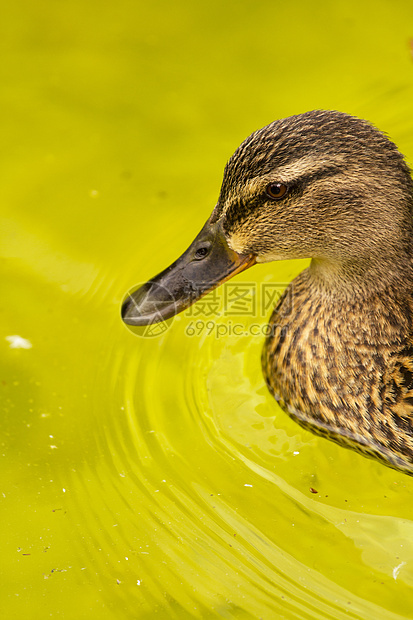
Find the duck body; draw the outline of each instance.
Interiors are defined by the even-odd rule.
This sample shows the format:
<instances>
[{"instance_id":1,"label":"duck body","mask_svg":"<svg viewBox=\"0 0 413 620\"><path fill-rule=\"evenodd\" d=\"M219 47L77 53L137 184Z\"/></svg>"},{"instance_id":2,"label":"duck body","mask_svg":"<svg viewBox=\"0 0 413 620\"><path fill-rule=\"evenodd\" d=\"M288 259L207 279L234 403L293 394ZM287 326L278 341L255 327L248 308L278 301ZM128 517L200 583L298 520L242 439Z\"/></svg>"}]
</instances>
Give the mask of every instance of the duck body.
<instances>
[{"instance_id":1,"label":"duck body","mask_svg":"<svg viewBox=\"0 0 413 620\"><path fill-rule=\"evenodd\" d=\"M164 320L182 310L227 279L256 263L308 257L312 259L310 266L291 283L273 312L262 356L263 373L269 389L284 410L303 427L407 473L413 474L413 185L408 166L394 144L382 133L367 122L340 112L314 111L275 122L254 133L241 144L227 164L218 202L211 216L188 250L171 266L127 298L122 307L123 321L133 325L143 325Z\"/></svg>"},{"instance_id":2,"label":"duck body","mask_svg":"<svg viewBox=\"0 0 413 620\"><path fill-rule=\"evenodd\" d=\"M382 460L389 465L407 472L413 472L413 300L393 290L370 295L365 299L345 299L319 288L314 282L310 267L294 280L275 309L270 320L271 329L264 345L262 357L263 371L269 389L282 408L303 427L362 453Z\"/></svg>"}]
</instances>

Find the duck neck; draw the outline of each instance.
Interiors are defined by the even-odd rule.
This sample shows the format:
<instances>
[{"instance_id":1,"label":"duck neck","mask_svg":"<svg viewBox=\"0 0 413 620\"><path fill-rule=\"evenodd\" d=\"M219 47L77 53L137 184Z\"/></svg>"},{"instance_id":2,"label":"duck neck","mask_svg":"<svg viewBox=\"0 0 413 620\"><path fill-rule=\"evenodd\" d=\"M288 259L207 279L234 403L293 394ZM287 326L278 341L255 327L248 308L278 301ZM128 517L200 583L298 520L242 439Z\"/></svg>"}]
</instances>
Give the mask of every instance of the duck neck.
<instances>
[{"instance_id":1,"label":"duck neck","mask_svg":"<svg viewBox=\"0 0 413 620\"><path fill-rule=\"evenodd\" d=\"M356 299L367 299L373 295L389 293L396 291L402 294L407 290L411 291L413 280L413 264L411 252L400 250L397 256L369 257L363 257L356 259L344 261L325 259L313 258L308 271L311 283L324 293L335 298Z\"/></svg>"}]
</instances>

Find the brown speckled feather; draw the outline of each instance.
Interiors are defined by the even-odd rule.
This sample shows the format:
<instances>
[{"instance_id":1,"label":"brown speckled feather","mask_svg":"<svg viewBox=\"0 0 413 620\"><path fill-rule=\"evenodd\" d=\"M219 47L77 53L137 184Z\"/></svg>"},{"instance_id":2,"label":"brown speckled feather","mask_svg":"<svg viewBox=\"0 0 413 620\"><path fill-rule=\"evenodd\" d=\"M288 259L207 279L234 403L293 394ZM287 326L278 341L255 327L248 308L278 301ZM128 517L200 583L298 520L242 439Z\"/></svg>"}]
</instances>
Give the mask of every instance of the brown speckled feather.
<instances>
[{"instance_id":1,"label":"brown speckled feather","mask_svg":"<svg viewBox=\"0 0 413 620\"><path fill-rule=\"evenodd\" d=\"M272 330L265 343L262 360L264 373L269 389L288 414L306 428L408 473L413 473L413 187L409 169L397 148L384 134L365 121L338 112L314 111L275 122L251 135L232 156L226 168L219 201L212 217L213 221L221 221L230 248L242 255L253 253L258 262L307 257L312 258L311 265L290 286L274 311L270 323ZM268 192L271 183L283 184L282 200Z\"/></svg>"},{"instance_id":2,"label":"brown speckled feather","mask_svg":"<svg viewBox=\"0 0 413 620\"><path fill-rule=\"evenodd\" d=\"M383 460L392 466L413 473L413 300L393 291L387 295L373 295L358 301L344 303L313 287L308 271L304 271L290 286L274 311L270 322L272 329L263 349L263 369L269 389L286 412L302 426L342 444Z\"/></svg>"}]
</instances>

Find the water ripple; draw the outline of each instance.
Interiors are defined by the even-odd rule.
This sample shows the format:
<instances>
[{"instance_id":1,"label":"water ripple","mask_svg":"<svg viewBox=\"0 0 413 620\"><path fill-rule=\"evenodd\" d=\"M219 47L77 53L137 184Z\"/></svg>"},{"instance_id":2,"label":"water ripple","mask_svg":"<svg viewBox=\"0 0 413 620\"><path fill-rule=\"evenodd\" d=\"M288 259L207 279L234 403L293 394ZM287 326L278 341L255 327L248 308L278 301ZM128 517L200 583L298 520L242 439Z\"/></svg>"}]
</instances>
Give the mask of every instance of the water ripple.
<instances>
[{"instance_id":1,"label":"water ripple","mask_svg":"<svg viewBox=\"0 0 413 620\"><path fill-rule=\"evenodd\" d=\"M304 432L279 411L265 391L259 367L260 342L183 337L184 322L178 322L159 339L121 337L109 343L104 358L109 360L97 380L99 397L94 410L98 452L99 456L71 480L75 506L73 514L82 525L85 565L92 562L95 578L111 606L116 599L125 617L145 617L156 611L159 617L171 618L220 616L245 618L372 619L394 620L406 617L389 611L388 597L380 595L384 581L391 596L404 585L412 587L411 545L396 557L395 547L413 533L411 521L349 509L335 491L314 497L309 491L310 484L329 490L335 481L329 473L331 461L321 458L316 469L308 456L321 445L345 464L352 454ZM353 454L371 474L377 465ZM354 562L354 570L350 578L342 563ZM355 476L348 476L346 491L350 491ZM392 535L382 537L392 523ZM401 614L408 609L408 603L400 606ZM380 562L373 556L380 551ZM384 480L392 476L385 470Z\"/></svg>"}]
</instances>

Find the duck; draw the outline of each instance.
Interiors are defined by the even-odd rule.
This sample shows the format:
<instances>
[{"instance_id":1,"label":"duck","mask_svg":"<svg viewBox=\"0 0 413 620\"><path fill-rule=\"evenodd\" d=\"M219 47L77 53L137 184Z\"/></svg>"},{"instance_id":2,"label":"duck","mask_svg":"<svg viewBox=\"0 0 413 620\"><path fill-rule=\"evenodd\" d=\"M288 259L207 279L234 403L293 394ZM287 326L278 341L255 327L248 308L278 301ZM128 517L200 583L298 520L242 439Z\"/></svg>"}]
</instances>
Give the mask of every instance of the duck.
<instances>
[{"instance_id":1,"label":"duck","mask_svg":"<svg viewBox=\"0 0 413 620\"><path fill-rule=\"evenodd\" d=\"M413 182L407 161L389 137L366 120L335 110L314 110L275 121L248 136L226 163L218 201L205 225L182 256L146 284L128 294L122 305L121 316L126 325L144 326L168 320L231 277L259 263L304 258L311 259L309 266L290 283L271 314L262 354L262 369L268 389L284 411L302 427L412 476L413 472Z\"/></svg>"}]
</instances>

